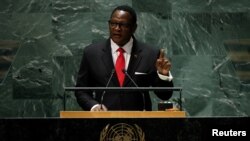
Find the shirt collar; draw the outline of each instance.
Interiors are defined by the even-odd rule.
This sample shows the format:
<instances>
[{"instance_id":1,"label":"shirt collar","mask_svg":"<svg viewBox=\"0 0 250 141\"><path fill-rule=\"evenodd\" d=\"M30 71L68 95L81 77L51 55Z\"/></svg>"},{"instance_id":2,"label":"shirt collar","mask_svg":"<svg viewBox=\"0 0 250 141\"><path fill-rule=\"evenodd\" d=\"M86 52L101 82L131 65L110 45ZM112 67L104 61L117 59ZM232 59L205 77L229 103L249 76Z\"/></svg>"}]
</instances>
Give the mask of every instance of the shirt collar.
<instances>
[{"instance_id":1,"label":"shirt collar","mask_svg":"<svg viewBox=\"0 0 250 141\"><path fill-rule=\"evenodd\" d=\"M125 51L126 53L131 54L133 43L133 38L131 37L129 41L123 46L122 47ZM111 46L112 54L115 53L116 53L116 52L119 47L112 39L110 39L111 43Z\"/></svg>"}]
</instances>

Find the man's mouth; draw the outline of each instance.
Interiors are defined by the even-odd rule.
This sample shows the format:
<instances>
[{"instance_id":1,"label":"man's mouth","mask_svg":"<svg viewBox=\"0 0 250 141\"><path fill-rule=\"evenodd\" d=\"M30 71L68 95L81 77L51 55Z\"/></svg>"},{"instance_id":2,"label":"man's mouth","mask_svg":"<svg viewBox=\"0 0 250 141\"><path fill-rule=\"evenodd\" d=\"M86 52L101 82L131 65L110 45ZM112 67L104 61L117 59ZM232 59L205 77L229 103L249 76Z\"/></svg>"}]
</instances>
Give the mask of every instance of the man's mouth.
<instances>
[{"instance_id":1,"label":"man's mouth","mask_svg":"<svg viewBox=\"0 0 250 141\"><path fill-rule=\"evenodd\" d=\"M113 34L113 37L121 37L121 34Z\"/></svg>"}]
</instances>

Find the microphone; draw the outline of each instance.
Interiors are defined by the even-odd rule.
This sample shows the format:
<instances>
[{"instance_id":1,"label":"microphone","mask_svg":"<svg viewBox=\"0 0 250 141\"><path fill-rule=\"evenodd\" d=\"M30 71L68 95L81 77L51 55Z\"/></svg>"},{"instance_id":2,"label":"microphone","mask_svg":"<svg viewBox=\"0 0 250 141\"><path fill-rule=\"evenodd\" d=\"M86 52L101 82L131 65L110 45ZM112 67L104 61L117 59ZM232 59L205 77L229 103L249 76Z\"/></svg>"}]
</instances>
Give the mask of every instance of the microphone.
<instances>
[{"instance_id":1,"label":"microphone","mask_svg":"<svg viewBox=\"0 0 250 141\"><path fill-rule=\"evenodd\" d=\"M136 88L140 88L139 87L129 74L127 72L124 68L122 71L125 75L126 75ZM143 99L143 111L146 111L145 106L145 96L143 92L141 91L140 91L142 95Z\"/></svg>"},{"instance_id":2,"label":"microphone","mask_svg":"<svg viewBox=\"0 0 250 141\"><path fill-rule=\"evenodd\" d=\"M110 76L107 83L105 87L107 88L108 87L115 72L115 71L116 70L112 69ZM100 106L101 104L101 110L103 107L102 108L103 103L103 99L106 92L106 90L104 90L101 97Z\"/></svg>"}]
</instances>

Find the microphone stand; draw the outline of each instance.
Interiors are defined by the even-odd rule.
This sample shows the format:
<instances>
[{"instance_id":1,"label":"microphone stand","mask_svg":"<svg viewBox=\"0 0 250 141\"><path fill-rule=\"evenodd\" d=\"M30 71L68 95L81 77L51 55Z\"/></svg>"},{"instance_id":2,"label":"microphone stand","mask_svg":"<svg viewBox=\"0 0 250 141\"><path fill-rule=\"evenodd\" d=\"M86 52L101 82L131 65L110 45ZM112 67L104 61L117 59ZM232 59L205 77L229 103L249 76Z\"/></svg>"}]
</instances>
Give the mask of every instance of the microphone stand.
<instances>
[{"instance_id":1,"label":"microphone stand","mask_svg":"<svg viewBox=\"0 0 250 141\"><path fill-rule=\"evenodd\" d=\"M112 68L111 74L105 87L106 89L108 87L114 74L115 70L113 69ZM102 94L100 103L101 107L102 110L103 108L103 99L106 92L106 90L104 90Z\"/></svg>"},{"instance_id":2,"label":"microphone stand","mask_svg":"<svg viewBox=\"0 0 250 141\"><path fill-rule=\"evenodd\" d=\"M135 86L136 88L140 88L139 87L132 78L127 72L124 68L123 70L122 70L124 74L128 77ZM142 95L143 99L143 111L146 111L145 106L145 96L143 92L141 91L140 91Z\"/></svg>"}]
</instances>

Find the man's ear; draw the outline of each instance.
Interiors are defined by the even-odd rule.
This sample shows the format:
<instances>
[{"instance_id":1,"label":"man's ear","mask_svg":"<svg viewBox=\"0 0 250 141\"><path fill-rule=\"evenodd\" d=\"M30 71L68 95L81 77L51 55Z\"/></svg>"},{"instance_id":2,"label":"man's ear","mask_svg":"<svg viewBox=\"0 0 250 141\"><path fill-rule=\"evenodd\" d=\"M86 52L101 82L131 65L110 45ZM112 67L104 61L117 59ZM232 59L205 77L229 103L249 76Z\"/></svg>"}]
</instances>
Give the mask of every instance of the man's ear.
<instances>
[{"instance_id":1,"label":"man's ear","mask_svg":"<svg viewBox=\"0 0 250 141\"><path fill-rule=\"evenodd\" d=\"M137 24L136 24L132 27L132 31L134 34L137 28Z\"/></svg>"}]
</instances>

